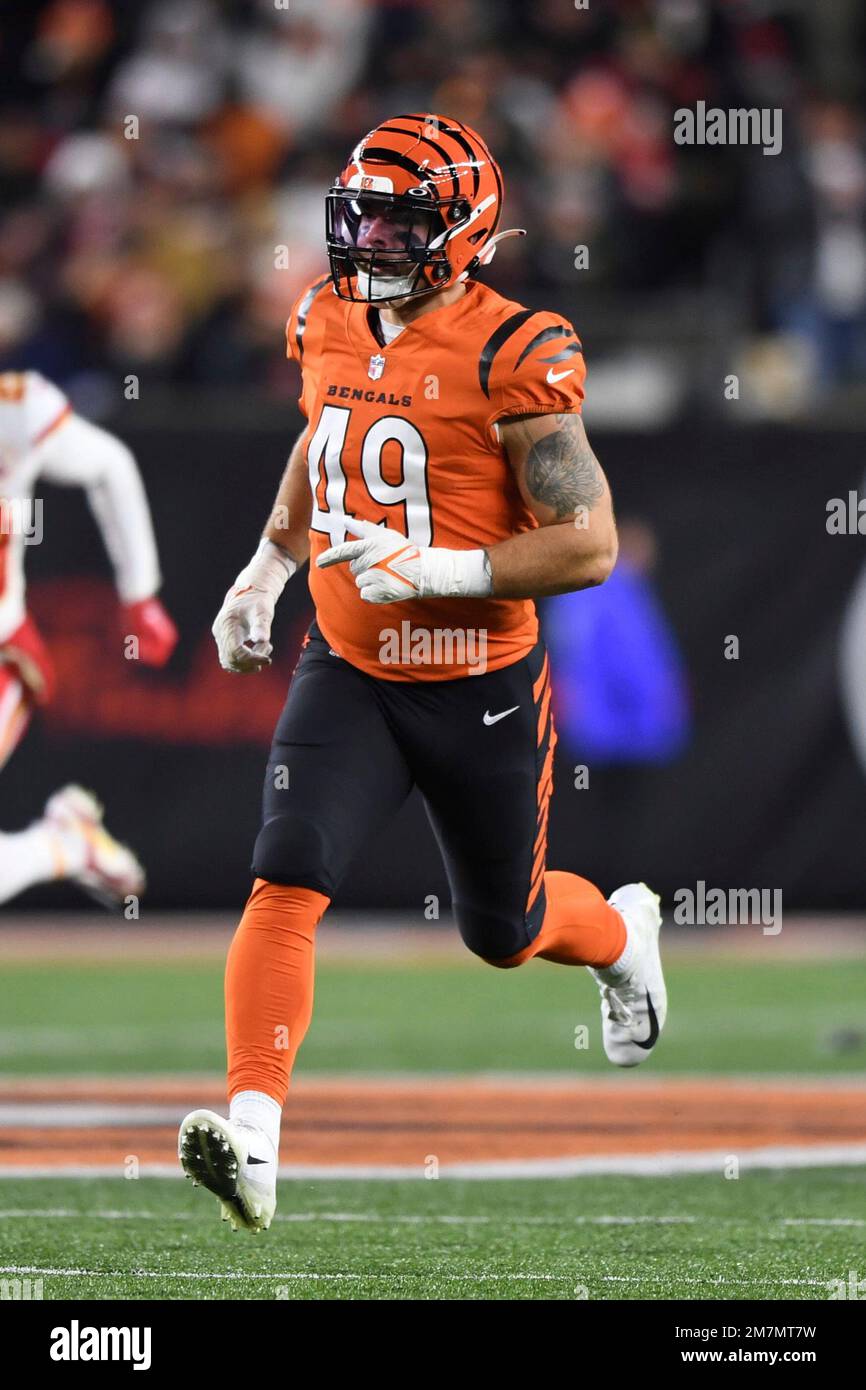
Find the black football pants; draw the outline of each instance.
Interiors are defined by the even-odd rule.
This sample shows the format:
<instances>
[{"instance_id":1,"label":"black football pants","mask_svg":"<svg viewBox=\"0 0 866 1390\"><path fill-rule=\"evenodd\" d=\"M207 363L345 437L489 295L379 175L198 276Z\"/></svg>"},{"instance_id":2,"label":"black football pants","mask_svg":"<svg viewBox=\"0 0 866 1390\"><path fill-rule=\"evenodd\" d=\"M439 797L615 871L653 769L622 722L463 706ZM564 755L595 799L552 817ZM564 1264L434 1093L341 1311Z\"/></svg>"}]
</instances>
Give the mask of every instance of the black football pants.
<instances>
[{"instance_id":1,"label":"black football pants","mask_svg":"<svg viewBox=\"0 0 866 1390\"><path fill-rule=\"evenodd\" d=\"M332 653L314 622L302 653L273 740L265 781L262 827L255 844L253 872L273 883L313 889L333 898L353 857L386 828L414 785L418 785L443 856L460 933L469 949L488 960L502 960L523 950L539 932L546 906L543 880L554 737L546 650L540 642L528 656L501 670L444 681L387 681L370 676Z\"/></svg>"}]
</instances>

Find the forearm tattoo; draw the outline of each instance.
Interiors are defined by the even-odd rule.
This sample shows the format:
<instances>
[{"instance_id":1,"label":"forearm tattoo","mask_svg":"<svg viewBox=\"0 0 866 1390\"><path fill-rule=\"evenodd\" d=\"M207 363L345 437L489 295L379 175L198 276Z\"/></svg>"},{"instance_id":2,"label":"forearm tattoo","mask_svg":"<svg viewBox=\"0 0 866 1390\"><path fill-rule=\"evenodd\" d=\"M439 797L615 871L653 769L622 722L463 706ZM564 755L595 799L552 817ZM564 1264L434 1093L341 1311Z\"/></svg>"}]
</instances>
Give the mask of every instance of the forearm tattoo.
<instances>
[{"instance_id":1,"label":"forearm tattoo","mask_svg":"<svg viewBox=\"0 0 866 1390\"><path fill-rule=\"evenodd\" d=\"M601 473L578 416L562 414L555 416L559 429L534 442L524 466L526 487L533 498L554 510L557 518L567 517L582 507L590 511L603 496L604 487Z\"/></svg>"}]
</instances>

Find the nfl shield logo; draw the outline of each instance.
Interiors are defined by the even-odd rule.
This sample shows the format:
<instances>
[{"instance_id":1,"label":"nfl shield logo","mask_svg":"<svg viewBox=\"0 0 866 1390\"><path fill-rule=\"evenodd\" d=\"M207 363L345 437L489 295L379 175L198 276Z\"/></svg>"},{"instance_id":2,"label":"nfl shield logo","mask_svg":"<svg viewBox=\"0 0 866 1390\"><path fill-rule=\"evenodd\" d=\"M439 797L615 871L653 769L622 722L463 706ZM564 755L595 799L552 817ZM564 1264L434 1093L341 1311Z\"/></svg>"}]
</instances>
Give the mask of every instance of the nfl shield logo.
<instances>
[{"instance_id":1,"label":"nfl shield logo","mask_svg":"<svg viewBox=\"0 0 866 1390\"><path fill-rule=\"evenodd\" d=\"M370 359L368 371L369 377L374 381L379 379L383 374L386 362L385 356L379 355L373 355Z\"/></svg>"}]
</instances>

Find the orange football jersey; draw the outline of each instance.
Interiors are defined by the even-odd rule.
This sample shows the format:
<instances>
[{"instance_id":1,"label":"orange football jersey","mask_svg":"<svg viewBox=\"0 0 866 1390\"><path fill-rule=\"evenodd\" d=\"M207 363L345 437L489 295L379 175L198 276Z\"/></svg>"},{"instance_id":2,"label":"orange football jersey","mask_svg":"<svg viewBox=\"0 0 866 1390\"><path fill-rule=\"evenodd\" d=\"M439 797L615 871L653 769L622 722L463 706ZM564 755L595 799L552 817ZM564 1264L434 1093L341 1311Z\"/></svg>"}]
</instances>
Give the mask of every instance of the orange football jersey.
<instances>
[{"instance_id":1,"label":"orange football jersey","mask_svg":"<svg viewBox=\"0 0 866 1390\"><path fill-rule=\"evenodd\" d=\"M472 281L462 299L428 313L406 327L393 342L382 347L372 328L376 307L338 299L327 276L315 282L300 295L287 324L287 349L302 368L301 408L308 420L306 448L312 494L310 585L319 627L336 653L366 672L389 680L443 680L507 666L524 656L538 640L535 604L529 600L426 598L378 606L362 601L347 563L319 570L315 558L331 545L356 538L344 529L346 516L387 524L417 545L464 549L487 547L538 525L522 500L498 433L497 422L525 413L571 413L581 411L585 370L581 348L571 325L557 314L527 309Z\"/></svg>"}]
</instances>

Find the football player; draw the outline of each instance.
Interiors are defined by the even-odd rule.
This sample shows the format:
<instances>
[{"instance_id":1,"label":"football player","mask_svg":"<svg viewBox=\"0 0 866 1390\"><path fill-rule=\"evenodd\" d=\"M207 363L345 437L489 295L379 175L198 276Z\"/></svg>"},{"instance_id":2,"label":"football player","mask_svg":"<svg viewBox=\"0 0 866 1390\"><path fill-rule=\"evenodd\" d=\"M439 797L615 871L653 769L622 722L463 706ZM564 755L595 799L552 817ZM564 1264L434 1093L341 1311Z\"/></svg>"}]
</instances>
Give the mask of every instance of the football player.
<instances>
[{"instance_id":1,"label":"football player","mask_svg":"<svg viewBox=\"0 0 866 1390\"><path fill-rule=\"evenodd\" d=\"M26 543L41 540L41 501L33 496L37 480L84 487L115 571L120 607L117 624L118 660L124 656L122 643L135 636L140 660L148 666L164 666L178 640L175 625L155 595L160 583L156 546L144 489L132 453L119 439L76 414L60 389L35 372L0 374L0 769L20 741L35 708L52 698L54 680L49 654L25 605L24 556ZM56 792L48 801L43 818L19 833L0 835L0 904L34 884L54 879L72 879L105 901L115 901L142 891L145 876L134 854L111 836L104 826L102 807L90 792L72 784Z\"/></svg>"},{"instance_id":2,"label":"football player","mask_svg":"<svg viewBox=\"0 0 866 1390\"><path fill-rule=\"evenodd\" d=\"M564 317L511 303L475 279L496 248L503 193L501 172L481 137L456 119L413 113L390 119L362 139L326 198L329 272L302 293L288 321L288 353L300 364L306 430L294 446L258 551L233 584L213 627L222 665L230 672L257 672L270 662L273 609L286 582L308 558L315 612L276 732L265 780L263 824L254 849L255 882L228 956L226 982L229 1118L195 1110L181 1125L178 1154L186 1174L219 1195L224 1219L256 1232L273 1217L280 1119L293 1062L312 1015L314 932L356 852L384 829L413 786L419 787L447 867L455 917L466 946L495 968L510 969L536 958L590 969L601 991L603 1043L610 1061L628 1067L646 1060L666 1019L666 997L659 952L660 900L642 883L622 886L608 899L586 878L545 868L554 745L548 660L539 638L534 599L603 583L615 563L617 544L610 490L580 421L585 371L580 341Z\"/></svg>"}]
</instances>

